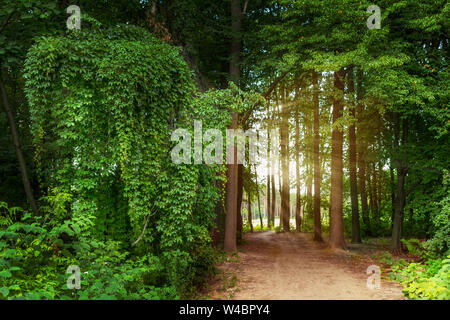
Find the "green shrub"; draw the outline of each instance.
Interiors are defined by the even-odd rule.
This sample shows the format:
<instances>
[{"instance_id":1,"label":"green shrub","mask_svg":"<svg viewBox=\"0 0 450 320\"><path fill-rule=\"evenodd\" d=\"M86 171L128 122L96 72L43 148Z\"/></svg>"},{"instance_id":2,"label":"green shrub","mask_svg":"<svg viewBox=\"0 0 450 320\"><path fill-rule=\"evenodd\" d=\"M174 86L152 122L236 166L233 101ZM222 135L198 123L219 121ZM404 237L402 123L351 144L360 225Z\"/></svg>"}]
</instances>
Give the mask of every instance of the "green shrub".
<instances>
[{"instance_id":1,"label":"green shrub","mask_svg":"<svg viewBox=\"0 0 450 320\"><path fill-rule=\"evenodd\" d=\"M389 275L390 278L402 284L404 293L409 299L420 300L450 300L450 256L445 259L429 259L423 263L419 263L415 262L409 263L404 259L392 257L388 252L384 252L378 260L390 266L392 271Z\"/></svg>"}]
</instances>

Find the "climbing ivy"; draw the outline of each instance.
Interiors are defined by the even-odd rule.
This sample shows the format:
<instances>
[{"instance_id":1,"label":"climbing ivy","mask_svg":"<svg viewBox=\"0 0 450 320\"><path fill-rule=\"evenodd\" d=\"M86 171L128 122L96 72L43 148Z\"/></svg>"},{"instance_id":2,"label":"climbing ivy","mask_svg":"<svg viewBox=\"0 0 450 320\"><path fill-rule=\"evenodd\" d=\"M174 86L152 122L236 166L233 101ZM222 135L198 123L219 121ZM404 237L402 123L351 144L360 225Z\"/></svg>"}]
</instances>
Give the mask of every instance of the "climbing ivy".
<instances>
[{"instance_id":1,"label":"climbing ivy","mask_svg":"<svg viewBox=\"0 0 450 320\"><path fill-rule=\"evenodd\" d=\"M104 246L98 243L93 246L85 242L119 243L120 247L138 256L148 255L163 278L150 281L149 285L169 285L184 293L200 278L211 272L214 260L209 234L214 216L214 207L220 196L220 190L213 181L218 178L224 180L224 165L207 165L173 164L170 153L175 142L171 142L171 132L177 128L184 128L193 133L193 120L205 120L203 130L216 127L224 132L231 122L230 111L242 112L258 101L258 95L243 92L234 86L224 90L213 90L200 94L195 89L192 75L177 48L162 42L138 27L122 26L106 29L93 19L87 19L93 25L80 31L70 31L65 36L40 38L28 52L25 67L26 93L30 106L33 141L35 145L41 188L46 191L46 201L64 198L62 214L57 214L53 207L45 206L48 217L77 227L80 243L76 248L80 261L90 261L83 252Z\"/></svg>"}]
</instances>

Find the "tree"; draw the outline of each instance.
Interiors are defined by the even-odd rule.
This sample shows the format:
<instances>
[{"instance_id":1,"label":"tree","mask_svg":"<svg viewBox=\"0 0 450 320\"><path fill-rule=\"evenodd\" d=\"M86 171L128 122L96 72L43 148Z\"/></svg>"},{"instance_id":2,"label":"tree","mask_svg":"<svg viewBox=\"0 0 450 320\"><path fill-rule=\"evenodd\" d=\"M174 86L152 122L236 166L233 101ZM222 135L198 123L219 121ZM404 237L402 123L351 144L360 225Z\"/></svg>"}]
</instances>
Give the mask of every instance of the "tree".
<instances>
[{"instance_id":1,"label":"tree","mask_svg":"<svg viewBox=\"0 0 450 320\"><path fill-rule=\"evenodd\" d=\"M332 142L331 176L330 212L330 243L331 247L341 249L345 248L344 232L343 225L343 151L343 132L338 126L338 121L342 116L343 107L342 104L342 96L344 88L344 84L343 79L345 74L343 69L340 70L334 73L334 86L336 90L335 96L333 102L333 119Z\"/></svg>"},{"instance_id":2,"label":"tree","mask_svg":"<svg viewBox=\"0 0 450 320\"><path fill-rule=\"evenodd\" d=\"M267 105L267 158L267 193L266 191L267 205L266 211L267 213L267 225L269 229L272 225L272 215L273 215L271 203L271 161L270 163L271 155L271 145L270 132L271 128L270 113L270 101Z\"/></svg>"},{"instance_id":3,"label":"tree","mask_svg":"<svg viewBox=\"0 0 450 320\"><path fill-rule=\"evenodd\" d=\"M356 120L356 116L355 107L353 103L354 99L354 92L353 67L349 67L347 71L348 90L350 102L349 105L352 124L349 127L349 131L348 135L349 139L349 161L350 183L350 191L352 214L352 243L361 243L360 230L359 218L358 197L357 184L356 155L356 139L355 126L354 121Z\"/></svg>"},{"instance_id":4,"label":"tree","mask_svg":"<svg viewBox=\"0 0 450 320\"><path fill-rule=\"evenodd\" d=\"M301 231L301 218L300 214L301 206L301 195L300 172L300 132L299 111L299 107L297 102L294 115L295 121L295 160L296 168L295 166L296 178L296 200L295 211L296 231L299 232ZM297 88L295 100L298 98L298 93L299 89Z\"/></svg>"},{"instance_id":5,"label":"tree","mask_svg":"<svg viewBox=\"0 0 450 320\"><path fill-rule=\"evenodd\" d=\"M247 196L248 214L248 222L250 226L250 232L253 233L253 226L252 217L252 213L251 206L252 208L251 198L251 194L249 190L247 192Z\"/></svg>"},{"instance_id":6,"label":"tree","mask_svg":"<svg viewBox=\"0 0 450 320\"><path fill-rule=\"evenodd\" d=\"M281 90L281 112L280 135L281 159L282 182L281 191L281 215L283 230L288 232L290 229L290 189L289 166L289 113L289 107L286 98L286 92L284 87Z\"/></svg>"},{"instance_id":7,"label":"tree","mask_svg":"<svg viewBox=\"0 0 450 320\"><path fill-rule=\"evenodd\" d=\"M367 148L367 145L365 141L365 137L366 133L364 129L365 124L364 117L364 106L362 101L363 97L363 74L362 70L358 69L357 74L357 138L357 160L358 164L359 186L361 202L362 214L365 230L370 234L371 227L370 226L369 212L367 200L366 185L366 175L365 171L366 167L365 156Z\"/></svg>"},{"instance_id":8,"label":"tree","mask_svg":"<svg viewBox=\"0 0 450 320\"><path fill-rule=\"evenodd\" d=\"M12 145L14 149L22 178L22 182L26 197L29 204L34 215L39 215L38 208L33 189L30 182L29 171L23 151L20 134L16 120L14 108L10 101L7 90L7 81L10 75L15 74L15 77L11 77L13 86L19 86L18 79L25 55L28 48L31 44L33 38L41 32L50 31L54 29L53 15L60 12L56 1L48 1L34 0L30 1L20 0L15 1L7 0L0 3L0 84L1 102L7 118L12 139ZM39 12L40 14L31 14L31 12Z\"/></svg>"},{"instance_id":9,"label":"tree","mask_svg":"<svg viewBox=\"0 0 450 320\"><path fill-rule=\"evenodd\" d=\"M227 164L227 186L226 190L227 198L226 208L227 206L225 231L224 250L228 252L232 252L236 250L236 233L237 205L238 179L237 148L234 148L234 164ZM240 34L241 30L242 14L241 9L240 0L231 0L231 17L232 23L231 27L233 31L230 54L230 75L232 80L237 84L238 84L240 77L240 67L241 39ZM232 124L231 129L238 129L238 120L239 114L236 112L232 114Z\"/></svg>"},{"instance_id":10,"label":"tree","mask_svg":"<svg viewBox=\"0 0 450 320\"><path fill-rule=\"evenodd\" d=\"M314 163L314 219L314 240L319 242L323 241L322 239L321 222L321 203L320 186L321 182L320 163L320 141L319 128L320 124L319 119L319 83L318 76L317 72L313 71L312 73L313 93L314 117L314 157L313 155Z\"/></svg>"}]
</instances>

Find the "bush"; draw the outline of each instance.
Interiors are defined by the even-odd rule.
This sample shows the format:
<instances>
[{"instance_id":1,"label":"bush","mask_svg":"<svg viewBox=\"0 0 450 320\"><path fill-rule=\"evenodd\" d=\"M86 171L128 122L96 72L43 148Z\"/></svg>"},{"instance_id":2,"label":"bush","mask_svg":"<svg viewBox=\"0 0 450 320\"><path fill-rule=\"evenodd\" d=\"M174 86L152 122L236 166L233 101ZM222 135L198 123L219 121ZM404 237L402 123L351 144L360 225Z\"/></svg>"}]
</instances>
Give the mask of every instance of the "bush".
<instances>
[{"instance_id":1,"label":"bush","mask_svg":"<svg viewBox=\"0 0 450 320\"><path fill-rule=\"evenodd\" d=\"M393 257L385 251L379 259L379 261L391 267L392 272L389 275L390 278L400 283L404 287L403 292L408 298L415 300L450 300L450 256L445 259L429 259L422 263L413 262L409 263L404 259Z\"/></svg>"},{"instance_id":2,"label":"bush","mask_svg":"<svg viewBox=\"0 0 450 320\"><path fill-rule=\"evenodd\" d=\"M399 275L399 279L404 287L404 292L410 299L427 300L450 300L450 255L447 259L437 260L428 260L425 264L417 263L410 263L407 267L397 271Z\"/></svg>"}]
</instances>

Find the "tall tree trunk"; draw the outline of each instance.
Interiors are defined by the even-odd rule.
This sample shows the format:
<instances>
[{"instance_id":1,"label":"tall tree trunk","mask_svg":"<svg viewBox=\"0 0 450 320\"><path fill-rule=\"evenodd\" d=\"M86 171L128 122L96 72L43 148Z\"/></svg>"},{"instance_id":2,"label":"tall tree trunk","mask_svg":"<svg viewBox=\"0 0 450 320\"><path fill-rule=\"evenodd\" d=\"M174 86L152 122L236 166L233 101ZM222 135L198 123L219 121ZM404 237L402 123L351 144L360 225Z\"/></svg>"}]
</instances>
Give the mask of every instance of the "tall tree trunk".
<instances>
[{"instance_id":1,"label":"tall tree trunk","mask_svg":"<svg viewBox=\"0 0 450 320\"><path fill-rule=\"evenodd\" d=\"M248 212L248 221L250 226L250 230L252 234L253 232L253 226L252 219L251 202L251 195L249 191L247 191L247 195L248 199L247 198Z\"/></svg>"},{"instance_id":2,"label":"tall tree trunk","mask_svg":"<svg viewBox=\"0 0 450 320\"><path fill-rule=\"evenodd\" d=\"M378 181L378 175L377 173L375 161L373 161L372 164L372 168L373 176L372 183L373 199L374 213L374 217L378 224L380 216L379 215L379 209L378 204L379 200L378 199L378 185L377 187Z\"/></svg>"},{"instance_id":3,"label":"tall tree trunk","mask_svg":"<svg viewBox=\"0 0 450 320\"><path fill-rule=\"evenodd\" d=\"M289 116L288 106L286 101L285 92L286 91L282 90L282 112L281 116L282 118L280 130L281 161L282 170L281 203L281 212L283 227L283 231L290 232L290 191L289 168L289 124L288 120Z\"/></svg>"},{"instance_id":4,"label":"tall tree trunk","mask_svg":"<svg viewBox=\"0 0 450 320\"><path fill-rule=\"evenodd\" d=\"M320 149L320 137L319 132L320 128L319 113L319 94L318 75L314 70L312 75L313 89L314 121L314 153L313 157L314 167L314 240L319 242L323 241L322 237L321 222L321 203L320 186L321 182L320 161L320 157L319 153Z\"/></svg>"},{"instance_id":5,"label":"tall tree trunk","mask_svg":"<svg viewBox=\"0 0 450 320\"><path fill-rule=\"evenodd\" d=\"M267 176L267 184L266 195L267 205L266 209L267 215L267 225L270 230L271 224L271 197L270 178L270 173L268 173ZM270 170L269 168L268 171Z\"/></svg>"},{"instance_id":6,"label":"tall tree trunk","mask_svg":"<svg viewBox=\"0 0 450 320\"><path fill-rule=\"evenodd\" d=\"M262 231L263 229L263 220L261 212L260 195L258 181L258 176L256 168L256 165L255 167L255 180L257 191L257 195L258 209L260 221L260 227Z\"/></svg>"},{"instance_id":7,"label":"tall tree trunk","mask_svg":"<svg viewBox=\"0 0 450 320\"><path fill-rule=\"evenodd\" d=\"M381 213L382 207L381 209L383 192L382 186L383 180L383 165L379 160L378 165L378 171L377 178L378 176L377 183L377 201L378 215L378 219L382 218L381 217ZM379 144L381 148L381 141Z\"/></svg>"},{"instance_id":8,"label":"tall tree trunk","mask_svg":"<svg viewBox=\"0 0 450 320\"><path fill-rule=\"evenodd\" d=\"M296 202L295 211L296 231L301 233L301 218L300 214L301 206L301 195L300 172L300 161L299 157L300 153L300 131L299 114L298 102L295 111L295 155L296 169L295 167L296 175Z\"/></svg>"},{"instance_id":9,"label":"tall tree trunk","mask_svg":"<svg viewBox=\"0 0 450 320\"><path fill-rule=\"evenodd\" d=\"M350 184L351 209L352 211L352 243L360 243L361 241L360 233L359 212L358 198L357 177L357 171L356 166L357 162L356 145L356 139L355 126L354 122L350 125L348 134L349 138L349 162ZM356 119L356 114L354 102L354 88L353 71L353 67L348 68L348 92L351 97L349 115L354 119Z\"/></svg>"},{"instance_id":10,"label":"tall tree trunk","mask_svg":"<svg viewBox=\"0 0 450 320\"><path fill-rule=\"evenodd\" d=\"M274 143L272 147L271 163L272 175L271 173L272 197L272 203L271 201L272 209L271 207L272 215L272 226L276 227L275 226L276 206L277 199L276 201L276 197L275 178L275 161L277 158L278 148L277 144ZM274 91L275 103L271 117L272 123L273 124L274 124L275 118L275 114L277 110L278 102L278 95L277 91ZM278 138L275 136L271 138L275 142Z\"/></svg>"},{"instance_id":11,"label":"tall tree trunk","mask_svg":"<svg viewBox=\"0 0 450 320\"><path fill-rule=\"evenodd\" d=\"M397 187L395 203L395 207L392 236L392 249L395 251L401 250L402 224L403 226L404 209L406 202L405 182L407 173L406 159L402 159L400 155L400 138L400 115L395 112L394 127L394 144L396 151L397 158L395 159L397 170ZM402 137L401 142L402 146L406 143L408 132L408 120L406 117L402 122Z\"/></svg>"},{"instance_id":12,"label":"tall tree trunk","mask_svg":"<svg viewBox=\"0 0 450 320\"><path fill-rule=\"evenodd\" d=\"M242 206L243 190L243 164L238 164L238 184L237 205L237 231L236 229L237 235L237 240L239 243L242 241L243 233L243 219L241 210Z\"/></svg>"},{"instance_id":13,"label":"tall tree trunk","mask_svg":"<svg viewBox=\"0 0 450 320\"><path fill-rule=\"evenodd\" d=\"M344 249L346 245L345 246L343 223L343 158L343 132L337 127L333 126L332 133L332 145L331 168L331 184L330 207L330 244L332 248ZM333 101L333 124L335 124L338 119L342 117L343 106L341 97L335 97ZM339 91L338 93L340 96L344 89L344 84L343 80L345 73L343 69L342 69L334 73L334 87Z\"/></svg>"},{"instance_id":14,"label":"tall tree trunk","mask_svg":"<svg viewBox=\"0 0 450 320\"><path fill-rule=\"evenodd\" d=\"M240 0L231 0L231 24L232 35L230 55L230 63L229 67L231 80L237 84L238 84L240 77L240 66L241 44L241 37L240 33L241 31L242 17Z\"/></svg>"},{"instance_id":15,"label":"tall tree trunk","mask_svg":"<svg viewBox=\"0 0 450 320\"><path fill-rule=\"evenodd\" d=\"M313 186L313 162L314 156L312 151L314 147L313 130L313 123L311 120L311 115L310 110L306 110L308 115L305 119L306 130L305 141L307 147L305 151L306 161L306 198L307 206L306 204L307 212L307 216L311 217L313 213L313 198L312 194Z\"/></svg>"},{"instance_id":16,"label":"tall tree trunk","mask_svg":"<svg viewBox=\"0 0 450 320\"><path fill-rule=\"evenodd\" d=\"M237 207L237 195L238 175L237 152L237 148L233 148L234 150L234 164L227 164L227 172L226 195L226 216L225 227L224 246L224 250L228 252L233 252L237 250L236 241ZM238 125L238 114L234 113L232 117L232 129L237 129Z\"/></svg>"},{"instance_id":17,"label":"tall tree trunk","mask_svg":"<svg viewBox=\"0 0 450 320\"><path fill-rule=\"evenodd\" d=\"M394 218L395 216L395 186L394 169L392 166L392 162L390 165L390 178L391 196L391 204L392 208L391 215L391 233L392 231Z\"/></svg>"},{"instance_id":18,"label":"tall tree trunk","mask_svg":"<svg viewBox=\"0 0 450 320\"><path fill-rule=\"evenodd\" d=\"M283 219L281 207L282 197L282 168L281 161L282 163L281 146L281 134L282 136L281 129L282 124L281 109L279 105L278 104L278 108L279 128L279 140L280 148L277 148L277 152L278 176L278 183L280 198L279 204L277 209L278 211L279 225L282 226L283 224L282 218Z\"/></svg>"},{"instance_id":19,"label":"tall tree trunk","mask_svg":"<svg viewBox=\"0 0 450 320\"><path fill-rule=\"evenodd\" d=\"M271 170L270 165L271 165L270 161L271 157L271 149L270 128L271 128L270 123L270 104L268 104L267 109L267 193L266 194L267 198L267 223L269 230L272 224L272 213L273 215L271 204Z\"/></svg>"},{"instance_id":20,"label":"tall tree trunk","mask_svg":"<svg viewBox=\"0 0 450 320\"><path fill-rule=\"evenodd\" d=\"M0 70L0 88L4 110L6 114L10 128L14 146L19 165L20 173L21 171L22 181L27 199L31 207L32 212L36 216L40 215L38 209L34 196L30 181L28 176L26 162L22 150L20 140L13 113L7 95L6 89L4 85L3 79L1 74L2 70Z\"/></svg>"},{"instance_id":21,"label":"tall tree trunk","mask_svg":"<svg viewBox=\"0 0 450 320\"><path fill-rule=\"evenodd\" d=\"M276 202L276 194L275 183L274 174L273 172L274 166L272 166L271 183L272 198L271 205L271 214L272 214L271 218L272 222L272 226L275 226L275 220Z\"/></svg>"},{"instance_id":22,"label":"tall tree trunk","mask_svg":"<svg viewBox=\"0 0 450 320\"><path fill-rule=\"evenodd\" d=\"M374 218L374 210L373 191L373 184L372 179L373 181L371 164L370 162L368 163L366 163L367 174L366 176L368 189L369 201L369 206L371 214L372 220L373 222Z\"/></svg>"},{"instance_id":23,"label":"tall tree trunk","mask_svg":"<svg viewBox=\"0 0 450 320\"><path fill-rule=\"evenodd\" d=\"M237 152L237 148L234 148L234 164L227 164L227 177L226 218L225 233L224 246L224 250L228 252L232 252L236 250L236 233L237 207L238 175ZM233 33L232 37L230 53L230 62L229 69L231 79L238 85L240 77L240 64L241 42L241 35L240 37L242 16L241 11L240 0L231 0L231 17L232 23L231 28ZM238 113L233 113L231 129L237 129L238 125Z\"/></svg>"},{"instance_id":24,"label":"tall tree trunk","mask_svg":"<svg viewBox=\"0 0 450 320\"><path fill-rule=\"evenodd\" d=\"M362 78L363 74L360 68L357 73L357 82L358 86L357 93L357 122L358 126L357 131L358 138L357 143L357 153L358 169L360 193L361 201L362 217L366 231L370 234L371 226L370 228L369 210L367 200L365 166L366 168L365 159L365 153L366 143L365 145L363 130L364 132L364 107L362 101L363 90L362 89Z\"/></svg>"}]
</instances>

